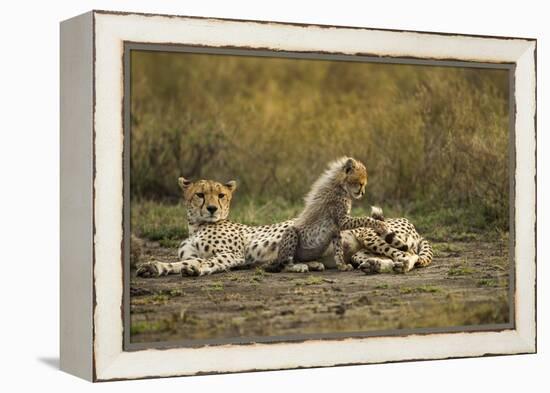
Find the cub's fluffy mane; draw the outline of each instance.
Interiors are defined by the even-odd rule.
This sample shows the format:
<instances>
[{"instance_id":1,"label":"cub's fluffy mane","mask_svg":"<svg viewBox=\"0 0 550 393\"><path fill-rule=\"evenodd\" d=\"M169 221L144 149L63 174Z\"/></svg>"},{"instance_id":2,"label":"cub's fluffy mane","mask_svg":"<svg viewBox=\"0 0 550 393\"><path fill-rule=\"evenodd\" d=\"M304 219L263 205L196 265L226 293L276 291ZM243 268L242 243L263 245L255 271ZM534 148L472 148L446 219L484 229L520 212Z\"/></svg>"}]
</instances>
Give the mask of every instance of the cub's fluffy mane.
<instances>
[{"instance_id":1,"label":"cub's fluffy mane","mask_svg":"<svg viewBox=\"0 0 550 393\"><path fill-rule=\"evenodd\" d=\"M350 158L345 156L329 163L325 171L313 184L310 190L304 198L305 206L298 218L298 222L304 223L322 213L320 210L325 210L327 198L333 194L335 189L340 185L344 176L343 167Z\"/></svg>"}]
</instances>

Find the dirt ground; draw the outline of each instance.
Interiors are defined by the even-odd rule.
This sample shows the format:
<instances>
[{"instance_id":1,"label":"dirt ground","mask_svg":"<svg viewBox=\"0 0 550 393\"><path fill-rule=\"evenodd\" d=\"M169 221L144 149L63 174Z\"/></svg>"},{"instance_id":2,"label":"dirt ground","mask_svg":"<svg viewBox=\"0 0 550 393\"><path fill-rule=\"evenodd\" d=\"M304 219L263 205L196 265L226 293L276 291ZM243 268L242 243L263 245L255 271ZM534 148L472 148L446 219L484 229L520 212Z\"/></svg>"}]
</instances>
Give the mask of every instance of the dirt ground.
<instances>
[{"instance_id":1,"label":"dirt ground","mask_svg":"<svg viewBox=\"0 0 550 393\"><path fill-rule=\"evenodd\" d=\"M302 274L279 273L275 274L265 273L260 269L242 270L202 277L188 277L172 276L150 279L136 277L133 270L131 281L131 342L154 342L178 340L343 332L365 332L384 329L461 326L509 322L508 294L509 278L508 244L505 240L441 243L433 243L436 258L430 266L401 275L397 274L366 275L360 271L344 272L333 270ZM146 243L144 251L145 256L176 261L174 248L162 248L158 243Z\"/></svg>"}]
</instances>

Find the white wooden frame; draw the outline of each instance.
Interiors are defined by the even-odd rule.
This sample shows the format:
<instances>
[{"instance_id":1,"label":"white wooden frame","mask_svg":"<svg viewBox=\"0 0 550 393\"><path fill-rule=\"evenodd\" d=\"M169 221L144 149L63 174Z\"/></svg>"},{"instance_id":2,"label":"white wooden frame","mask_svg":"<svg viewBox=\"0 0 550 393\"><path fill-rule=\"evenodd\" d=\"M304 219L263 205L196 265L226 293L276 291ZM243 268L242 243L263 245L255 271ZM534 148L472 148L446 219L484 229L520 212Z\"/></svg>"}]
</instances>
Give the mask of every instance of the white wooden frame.
<instances>
[{"instance_id":1,"label":"white wooden frame","mask_svg":"<svg viewBox=\"0 0 550 393\"><path fill-rule=\"evenodd\" d=\"M61 366L63 370L92 381L307 367L506 354L531 353L536 351L536 159L536 41L532 39L486 37L340 27L316 26L93 11L61 23ZM300 343L284 343L206 346L198 348L147 349L134 351L123 351L123 316L121 312L123 291L123 166L123 65L124 42L132 42L214 47L259 48L276 51L378 56L385 59L406 58L515 64L514 84L515 100L515 215L513 224L515 229L515 319L513 328L500 331L418 334L396 337L351 338L335 340L310 340Z\"/></svg>"}]
</instances>

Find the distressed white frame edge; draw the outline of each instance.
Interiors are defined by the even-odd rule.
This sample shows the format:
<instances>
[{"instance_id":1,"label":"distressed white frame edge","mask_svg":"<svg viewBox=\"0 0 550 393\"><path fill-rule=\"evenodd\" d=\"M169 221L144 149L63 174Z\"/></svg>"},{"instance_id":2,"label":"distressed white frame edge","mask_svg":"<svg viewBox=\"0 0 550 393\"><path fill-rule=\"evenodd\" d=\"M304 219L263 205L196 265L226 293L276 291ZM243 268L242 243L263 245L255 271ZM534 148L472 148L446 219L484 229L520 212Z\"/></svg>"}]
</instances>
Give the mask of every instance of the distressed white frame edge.
<instances>
[{"instance_id":1,"label":"distressed white frame edge","mask_svg":"<svg viewBox=\"0 0 550 393\"><path fill-rule=\"evenodd\" d=\"M90 12L63 22L60 27L60 277L60 369L89 380L93 379L93 334L92 330L93 300L93 221L92 217L93 207L93 140L93 13Z\"/></svg>"},{"instance_id":2,"label":"distressed white frame edge","mask_svg":"<svg viewBox=\"0 0 550 393\"><path fill-rule=\"evenodd\" d=\"M94 363L96 380L124 379L209 373L329 366L333 365L474 356L494 354L532 353L536 351L535 302L535 147L535 58L536 42L531 40L440 35L436 34L292 25L132 14L125 15L96 12L94 16L95 72L95 204L94 218L96 230L94 239L95 261ZM121 311L123 289L121 260L122 220L123 83L122 74L124 41L216 46L255 47L289 51L335 52L348 54L365 53L384 56L429 58L489 62L515 62L516 127L516 251L516 329L499 332L482 332L360 338L331 341L314 340L301 343L260 344L155 350L151 349L129 352L123 352L123 321Z\"/></svg>"}]
</instances>

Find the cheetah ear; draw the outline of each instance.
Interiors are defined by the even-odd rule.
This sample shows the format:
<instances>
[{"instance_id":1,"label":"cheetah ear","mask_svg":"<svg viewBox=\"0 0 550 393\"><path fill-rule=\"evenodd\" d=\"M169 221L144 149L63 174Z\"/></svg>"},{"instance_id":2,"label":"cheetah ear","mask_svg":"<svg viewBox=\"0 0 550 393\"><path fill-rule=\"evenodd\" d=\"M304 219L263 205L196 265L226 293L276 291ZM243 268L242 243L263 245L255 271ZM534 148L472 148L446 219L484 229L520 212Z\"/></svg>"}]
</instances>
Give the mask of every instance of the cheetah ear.
<instances>
[{"instance_id":1,"label":"cheetah ear","mask_svg":"<svg viewBox=\"0 0 550 393\"><path fill-rule=\"evenodd\" d=\"M181 189L185 191L192 183L192 182L183 177L179 177L178 179L178 183Z\"/></svg>"},{"instance_id":2,"label":"cheetah ear","mask_svg":"<svg viewBox=\"0 0 550 393\"><path fill-rule=\"evenodd\" d=\"M346 174L350 173L351 170L355 167L355 163L353 159L351 158L349 158L346 162L344 166L344 170Z\"/></svg>"},{"instance_id":3,"label":"cheetah ear","mask_svg":"<svg viewBox=\"0 0 550 393\"><path fill-rule=\"evenodd\" d=\"M231 190L231 192L234 192L236 190L237 186L237 182L234 180L228 181L230 182L225 183L225 186Z\"/></svg>"}]
</instances>

